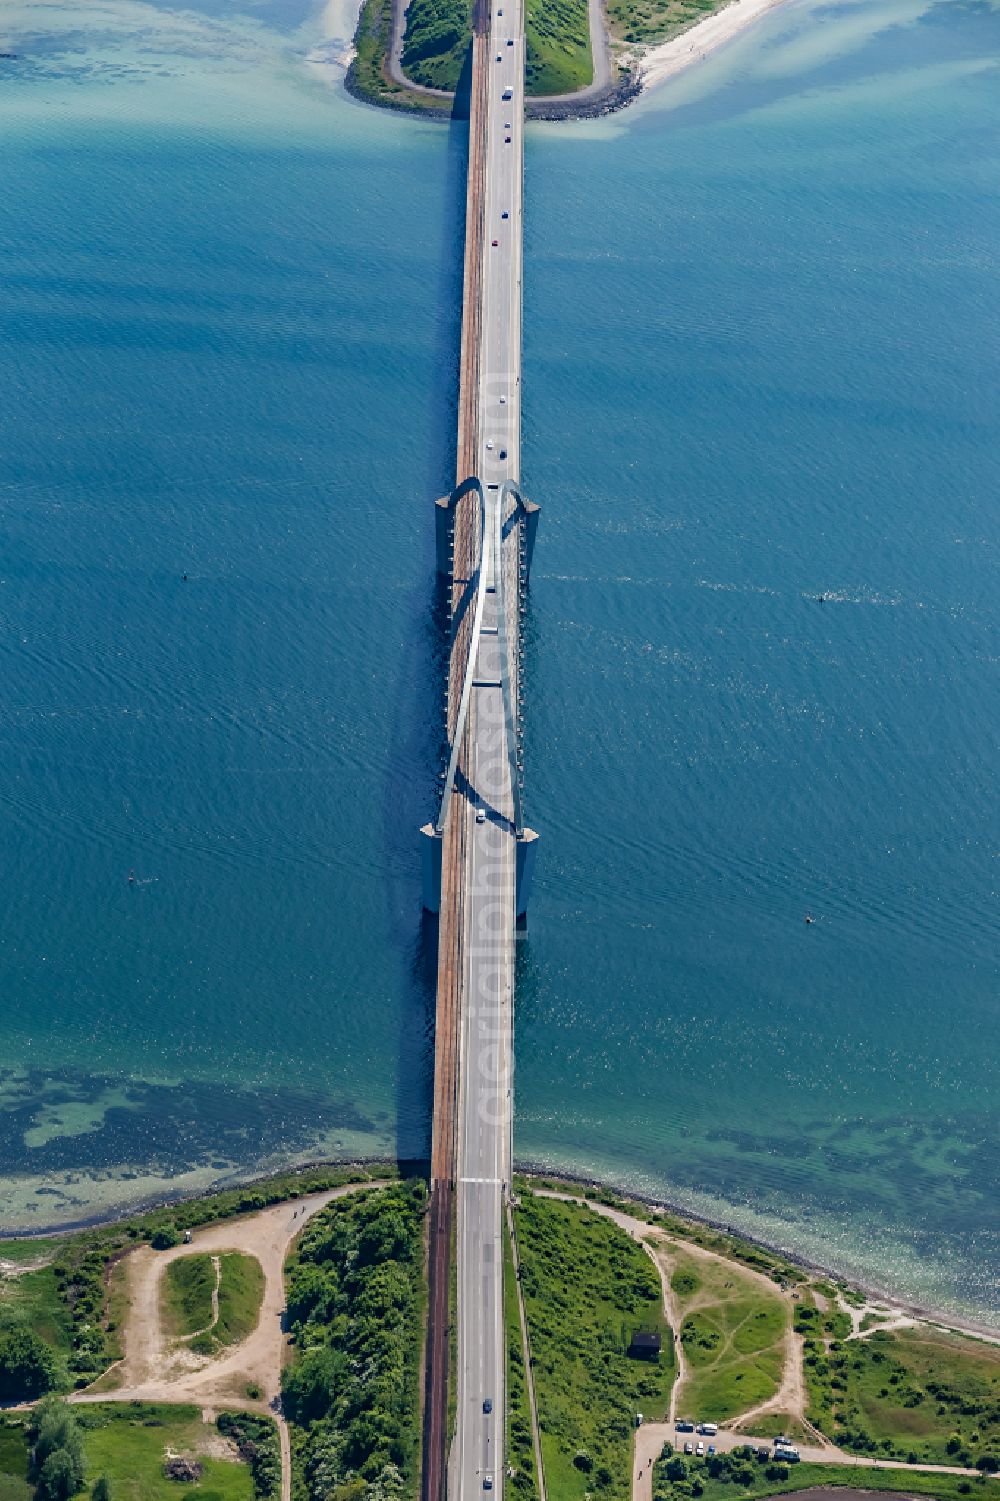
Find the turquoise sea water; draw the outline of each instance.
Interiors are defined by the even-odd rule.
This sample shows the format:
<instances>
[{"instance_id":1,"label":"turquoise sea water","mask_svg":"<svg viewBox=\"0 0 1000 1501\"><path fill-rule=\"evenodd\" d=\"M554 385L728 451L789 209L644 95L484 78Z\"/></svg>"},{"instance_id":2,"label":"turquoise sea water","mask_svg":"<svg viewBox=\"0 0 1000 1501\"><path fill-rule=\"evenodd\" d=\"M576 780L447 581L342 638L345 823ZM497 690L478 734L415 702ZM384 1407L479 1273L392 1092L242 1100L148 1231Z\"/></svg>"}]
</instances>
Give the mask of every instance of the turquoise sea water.
<instances>
[{"instance_id":1,"label":"turquoise sea water","mask_svg":"<svg viewBox=\"0 0 1000 1501\"><path fill-rule=\"evenodd\" d=\"M524 484L544 508L532 587L527 758L530 817L545 840L517 995L517 1155L655 1191L913 1298L1000 1324L997 1071L998 490L1000 9L976 0L792 1L716 56L611 121L527 132ZM431 996L414 833L431 806L439 750L429 502L448 484L453 443L464 153L461 130L383 116L348 101L327 58L349 22L301 3L109 4L63 10L22 1L8 8L0 105L7 182L0 203L4 438L0 461L0 862L7 878L0 940L1 1218L8 1227L79 1217L115 1202L321 1151L427 1151Z\"/></svg>"}]
</instances>

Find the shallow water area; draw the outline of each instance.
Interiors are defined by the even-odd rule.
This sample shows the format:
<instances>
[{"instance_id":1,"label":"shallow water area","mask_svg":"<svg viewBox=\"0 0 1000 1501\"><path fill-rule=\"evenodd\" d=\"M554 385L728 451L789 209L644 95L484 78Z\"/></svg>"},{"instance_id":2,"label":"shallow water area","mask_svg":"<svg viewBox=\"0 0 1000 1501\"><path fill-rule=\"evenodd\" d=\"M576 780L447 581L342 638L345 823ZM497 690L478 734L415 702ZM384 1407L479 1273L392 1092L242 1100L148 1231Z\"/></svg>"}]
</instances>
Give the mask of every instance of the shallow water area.
<instances>
[{"instance_id":1,"label":"shallow water area","mask_svg":"<svg viewBox=\"0 0 1000 1501\"><path fill-rule=\"evenodd\" d=\"M1000 1322L996 1017L997 979L995 744L1000 726L996 514L998 9L989 4L797 0L610 121L527 131L524 486L543 506L528 625L527 795L543 849L518 978L517 1155L659 1194L920 1302ZM416 830L432 806L440 747L430 505L450 478L461 277L463 131L366 110L346 98L334 59L346 30L338 8L209 0L182 8L120 0L63 8L18 1L5 9L0 110L9 177L0 209L0 272L6 285L0 575L0 860L10 873L0 952L0 1225L41 1226L312 1156L427 1152L433 973L419 908Z\"/></svg>"}]
</instances>

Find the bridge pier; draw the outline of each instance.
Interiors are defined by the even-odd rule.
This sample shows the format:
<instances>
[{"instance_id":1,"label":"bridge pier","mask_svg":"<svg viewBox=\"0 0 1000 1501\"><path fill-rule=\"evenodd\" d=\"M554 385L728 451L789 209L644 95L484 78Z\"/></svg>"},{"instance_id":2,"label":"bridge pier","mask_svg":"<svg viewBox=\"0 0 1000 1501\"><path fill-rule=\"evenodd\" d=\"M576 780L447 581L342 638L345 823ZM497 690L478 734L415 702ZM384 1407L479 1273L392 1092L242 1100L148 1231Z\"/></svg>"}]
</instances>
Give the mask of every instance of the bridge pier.
<instances>
[{"instance_id":1,"label":"bridge pier","mask_svg":"<svg viewBox=\"0 0 1000 1501\"><path fill-rule=\"evenodd\" d=\"M438 575L450 579L453 569L452 547L453 543L453 523L454 495L440 497L435 503L435 520L436 564Z\"/></svg>"},{"instance_id":2,"label":"bridge pier","mask_svg":"<svg viewBox=\"0 0 1000 1501\"><path fill-rule=\"evenodd\" d=\"M525 557L525 583L529 583L533 555L538 525L540 506L536 503L522 498L519 503L522 511L525 531L524 553Z\"/></svg>"},{"instance_id":3,"label":"bridge pier","mask_svg":"<svg viewBox=\"0 0 1000 1501\"><path fill-rule=\"evenodd\" d=\"M473 488L473 483L467 480L448 495L441 497L435 501L435 538L436 566L438 574L445 578L451 578L453 570L454 513L456 505L463 495ZM529 581L540 511L540 505L524 498L515 490L520 515L518 524L524 526L525 584Z\"/></svg>"},{"instance_id":4,"label":"bridge pier","mask_svg":"<svg viewBox=\"0 0 1000 1501\"><path fill-rule=\"evenodd\" d=\"M440 913L441 898L443 837L438 832L433 823L428 823L421 827L422 905L429 913Z\"/></svg>"},{"instance_id":5,"label":"bridge pier","mask_svg":"<svg viewBox=\"0 0 1000 1501\"><path fill-rule=\"evenodd\" d=\"M526 827L518 837L516 843L516 873L515 916L519 919L526 915L537 855L538 833Z\"/></svg>"},{"instance_id":6,"label":"bridge pier","mask_svg":"<svg viewBox=\"0 0 1000 1501\"><path fill-rule=\"evenodd\" d=\"M440 912L441 894L443 838L431 822L421 827L422 906L429 912L436 914ZM538 833L526 827L516 839L516 903L515 916L520 919L526 915L537 857Z\"/></svg>"}]
</instances>

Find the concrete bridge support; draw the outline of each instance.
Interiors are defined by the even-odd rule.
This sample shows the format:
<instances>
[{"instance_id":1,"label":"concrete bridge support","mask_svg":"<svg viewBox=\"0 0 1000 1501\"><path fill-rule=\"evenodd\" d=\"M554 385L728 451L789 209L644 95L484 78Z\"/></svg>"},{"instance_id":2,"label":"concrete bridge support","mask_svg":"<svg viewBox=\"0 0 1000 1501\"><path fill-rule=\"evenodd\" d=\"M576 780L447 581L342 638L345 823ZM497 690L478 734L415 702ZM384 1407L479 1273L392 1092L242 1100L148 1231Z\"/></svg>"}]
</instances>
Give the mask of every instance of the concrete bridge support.
<instances>
[{"instance_id":1,"label":"concrete bridge support","mask_svg":"<svg viewBox=\"0 0 1000 1501\"><path fill-rule=\"evenodd\" d=\"M425 910L435 914L440 912L441 896L443 838L431 821L421 827L422 903Z\"/></svg>"},{"instance_id":2,"label":"concrete bridge support","mask_svg":"<svg viewBox=\"0 0 1000 1501\"><path fill-rule=\"evenodd\" d=\"M439 576L450 579L453 571L453 511L455 503L454 494L439 498L435 503L435 519L436 565Z\"/></svg>"},{"instance_id":3,"label":"concrete bridge support","mask_svg":"<svg viewBox=\"0 0 1000 1501\"><path fill-rule=\"evenodd\" d=\"M518 920L524 918L527 911L537 854L538 833L526 827L516 841L516 898L515 915Z\"/></svg>"},{"instance_id":4,"label":"concrete bridge support","mask_svg":"<svg viewBox=\"0 0 1000 1501\"><path fill-rule=\"evenodd\" d=\"M522 512L521 523L524 528L525 583L529 582L535 542L540 511L540 506L536 503L529 500L520 499L520 507Z\"/></svg>"}]
</instances>

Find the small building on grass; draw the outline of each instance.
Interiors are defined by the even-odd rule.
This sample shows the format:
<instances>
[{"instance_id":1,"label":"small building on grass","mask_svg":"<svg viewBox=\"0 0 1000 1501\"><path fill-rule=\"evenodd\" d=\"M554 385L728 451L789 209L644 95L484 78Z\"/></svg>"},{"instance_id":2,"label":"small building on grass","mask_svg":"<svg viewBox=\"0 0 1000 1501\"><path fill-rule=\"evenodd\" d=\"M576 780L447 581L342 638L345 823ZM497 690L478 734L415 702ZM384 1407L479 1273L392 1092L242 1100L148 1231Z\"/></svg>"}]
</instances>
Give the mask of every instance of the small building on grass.
<instances>
[{"instance_id":1,"label":"small building on grass","mask_svg":"<svg viewBox=\"0 0 1000 1501\"><path fill-rule=\"evenodd\" d=\"M658 1361L661 1349L661 1334L657 1331L636 1331L632 1333L627 1354L632 1358L653 1361Z\"/></svg>"}]
</instances>

